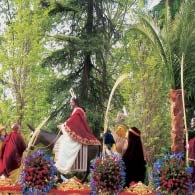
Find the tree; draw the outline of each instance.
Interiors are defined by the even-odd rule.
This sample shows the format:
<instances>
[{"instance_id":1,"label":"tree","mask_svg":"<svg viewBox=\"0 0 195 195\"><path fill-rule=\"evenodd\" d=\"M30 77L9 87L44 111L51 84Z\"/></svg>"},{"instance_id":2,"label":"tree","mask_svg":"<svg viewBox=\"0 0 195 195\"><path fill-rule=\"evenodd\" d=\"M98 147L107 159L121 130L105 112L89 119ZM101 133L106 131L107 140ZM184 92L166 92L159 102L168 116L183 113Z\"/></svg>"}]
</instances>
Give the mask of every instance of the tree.
<instances>
[{"instance_id":1,"label":"tree","mask_svg":"<svg viewBox=\"0 0 195 195\"><path fill-rule=\"evenodd\" d=\"M120 84L115 95L114 96L112 102L117 101L119 105L121 103L126 107L128 114L126 121L126 125L130 127L135 126L141 130L142 134L143 144L145 151L145 155L148 165L151 165L157 156L168 151L171 139L168 139L169 132L167 131L170 127L169 103L165 91L167 91L169 87L166 83L164 76L164 68L155 49L152 46L151 42L144 38L146 37L130 29L124 33L125 35L121 42L120 47L113 51L113 55L117 58L120 65L116 71L125 73L127 72L132 73L132 77L124 82ZM114 121L116 114L119 110L120 107L113 107L110 114L111 121ZM123 98L116 97L120 93Z\"/></svg>"},{"instance_id":2,"label":"tree","mask_svg":"<svg viewBox=\"0 0 195 195\"><path fill-rule=\"evenodd\" d=\"M152 14L156 19L157 20L160 27L163 28L163 27L165 23L167 5L166 4L170 5L169 6L171 18L171 20L174 20L180 8L182 2L185 2L182 0L170 0L172 1L168 0L169 1L165 0L161 0L160 3L155 6L151 11Z\"/></svg>"},{"instance_id":3,"label":"tree","mask_svg":"<svg viewBox=\"0 0 195 195\"><path fill-rule=\"evenodd\" d=\"M176 16L174 20L171 20L169 11L169 7L167 6L166 18L165 20L166 22L162 30L155 28L155 21L151 18L144 14L139 16L139 21L138 25L135 25L134 28L143 34L149 39L158 52L165 67L166 72L166 76L168 76L167 82L169 81L170 86L174 89L178 89L181 88L180 73L180 69L182 62L184 65L184 77L185 79L184 84L186 91L186 99L190 99L192 92L192 86L189 86L189 78L191 82L195 79L187 74L186 74L190 67L192 71L194 70L192 63L188 63L193 61L193 56L188 55L193 51L194 45L194 21L193 19L189 21L189 18L193 18L191 13L194 13L194 1L187 1L182 4L180 10ZM172 150L175 152L183 151L183 133L179 133L183 131L183 117L181 113L177 113L178 118L176 119L180 121L180 125L172 126L173 140ZM181 103L182 98L180 98L180 105ZM179 108L174 108L175 111ZM180 111L183 112L183 110Z\"/></svg>"},{"instance_id":4,"label":"tree","mask_svg":"<svg viewBox=\"0 0 195 195\"><path fill-rule=\"evenodd\" d=\"M39 123L40 117L44 116L49 110L49 105L46 101L48 91L47 90L52 78L50 72L46 69L44 69L39 65L45 53L44 44L44 25L47 20L48 9L40 9L40 5L38 0L26 0L24 1L16 0L6 1L5 0L4 9L7 19L7 26L4 33L0 48L1 67L0 73L2 82L0 87L4 95L1 99L1 104L3 105L4 113L8 114L8 115L4 122L8 124L12 121L17 121L21 123L31 122L35 123Z\"/></svg>"},{"instance_id":5,"label":"tree","mask_svg":"<svg viewBox=\"0 0 195 195\"><path fill-rule=\"evenodd\" d=\"M67 2L63 1L54 3L54 9L49 13L53 19L54 28L52 32L54 32L53 38L60 49L56 49L45 59L44 66L51 67L56 71L57 69L58 80L54 84L53 91L55 91L53 98L60 100L65 99L70 96L68 91L72 87L79 97L82 104L87 110L87 114L93 123L93 128L95 132L99 132L102 127L105 107L109 96L110 88L112 85L112 73L108 74L110 69L107 63L108 59L111 55L110 51L113 45L120 39L124 26L125 18L127 11L132 5L135 2L131 0L109 1L104 1L100 0L96 1L91 0L79 1L72 0ZM64 113L62 120L66 117Z\"/></svg>"}]
</instances>

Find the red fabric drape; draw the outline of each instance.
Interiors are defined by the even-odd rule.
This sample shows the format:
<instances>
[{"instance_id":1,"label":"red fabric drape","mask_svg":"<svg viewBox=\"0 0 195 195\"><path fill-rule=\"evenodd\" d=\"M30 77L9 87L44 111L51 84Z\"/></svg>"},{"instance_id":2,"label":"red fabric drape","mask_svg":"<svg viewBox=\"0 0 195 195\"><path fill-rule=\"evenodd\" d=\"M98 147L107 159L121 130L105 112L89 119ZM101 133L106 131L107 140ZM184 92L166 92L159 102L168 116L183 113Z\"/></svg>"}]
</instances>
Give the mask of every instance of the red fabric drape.
<instances>
[{"instance_id":1,"label":"red fabric drape","mask_svg":"<svg viewBox=\"0 0 195 195\"><path fill-rule=\"evenodd\" d=\"M72 139L82 144L89 145L101 145L100 141L93 135L91 130L88 124L86 119L85 114L82 108L78 107L77 108L76 107L71 115L64 124L65 128L65 129L69 135L70 135Z\"/></svg>"},{"instance_id":2,"label":"red fabric drape","mask_svg":"<svg viewBox=\"0 0 195 195\"><path fill-rule=\"evenodd\" d=\"M16 132L17 131L12 131L5 139L3 144L0 156L0 175L4 174L9 177L9 173L14 170L20 167L21 163L22 154L26 148L26 145L23 138L20 133Z\"/></svg>"},{"instance_id":3,"label":"red fabric drape","mask_svg":"<svg viewBox=\"0 0 195 195\"><path fill-rule=\"evenodd\" d=\"M188 145L189 143L189 156L188 157L193 160L195 160L195 138L191 138L193 139L190 139Z\"/></svg>"},{"instance_id":4,"label":"red fabric drape","mask_svg":"<svg viewBox=\"0 0 195 195\"><path fill-rule=\"evenodd\" d=\"M71 195L75 194L82 195L89 195L91 194L91 190L68 190L64 191L55 189L53 189L47 194L50 195ZM0 192L15 193L19 194L17 193L21 192L22 194L21 189L22 191L21 187L18 187L14 186L16 187L11 186L13 187L9 187L5 186L7 187L0 186ZM138 195L137 193L127 192L126 193L125 191L118 194L122 195ZM149 193L145 194L146 195L154 195L154 192L153 194Z\"/></svg>"}]
</instances>

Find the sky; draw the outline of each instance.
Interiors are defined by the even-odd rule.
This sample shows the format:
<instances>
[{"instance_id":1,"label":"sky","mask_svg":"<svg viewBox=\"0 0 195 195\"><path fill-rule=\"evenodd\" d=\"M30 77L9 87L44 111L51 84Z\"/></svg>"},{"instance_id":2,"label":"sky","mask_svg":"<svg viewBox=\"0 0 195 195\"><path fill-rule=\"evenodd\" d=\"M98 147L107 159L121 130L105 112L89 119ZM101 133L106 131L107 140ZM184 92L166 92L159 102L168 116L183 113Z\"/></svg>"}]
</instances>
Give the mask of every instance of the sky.
<instances>
[{"instance_id":1,"label":"sky","mask_svg":"<svg viewBox=\"0 0 195 195\"><path fill-rule=\"evenodd\" d=\"M160 2L162 0L148 0L148 9L151 9L152 8Z\"/></svg>"},{"instance_id":2,"label":"sky","mask_svg":"<svg viewBox=\"0 0 195 195\"><path fill-rule=\"evenodd\" d=\"M161 1L162 0L148 0L148 7L146 8L151 9ZM2 17L2 13L1 15L0 24L0 35L2 33L5 27L5 24Z\"/></svg>"}]
</instances>

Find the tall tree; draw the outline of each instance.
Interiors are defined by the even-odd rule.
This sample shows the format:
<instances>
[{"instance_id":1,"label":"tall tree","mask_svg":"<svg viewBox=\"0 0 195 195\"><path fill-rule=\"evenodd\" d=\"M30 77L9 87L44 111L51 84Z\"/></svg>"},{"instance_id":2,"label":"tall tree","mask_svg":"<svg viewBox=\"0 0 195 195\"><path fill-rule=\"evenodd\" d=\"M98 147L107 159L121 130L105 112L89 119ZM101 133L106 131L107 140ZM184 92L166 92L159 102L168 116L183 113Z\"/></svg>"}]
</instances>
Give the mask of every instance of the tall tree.
<instances>
[{"instance_id":1,"label":"tall tree","mask_svg":"<svg viewBox=\"0 0 195 195\"><path fill-rule=\"evenodd\" d=\"M7 109L4 105L4 113L9 113L6 123L10 124L10 121L17 121L21 123L30 121L38 124L41 116L48 112L48 105L46 102L47 94L47 90L49 83L49 71L41 67L40 63L45 51L43 45L44 29L43 27L46 20L48 9L40 9L40 4L39 0L27 0L23 1L19 0L14 0L10 1L8 0L4 2L4 12L6 15L7 26L3 35L3 39L0 48L1 67L0 73L2 81L1 88L3 91L4 97L2 97L2 104L9 101L9 106L7 103ZM9 108L13 108L10 111Z\"/></svg>"},{"instance_id":2,"label":"tall tree","mask_svg":"<svg viewBox=\"0 0 195 195\"><path fill-rule=\"evenodd\" d=\"M95 129L100 128L102 121L106 104L105 103L109 96L110 88L110 79L113 75L108 74L108 63L107 65L108 58L111 54L110 51L113 45L119 40L126 21L125 18L128 9L133 5L134 1L130 0L111 1L113 0L105 1L100 0L96 1L92 0L78 1L73 0L69 1L56 1L54 5L55 7L50 14L54 20L54 24L58 24L53 29L54 35L53 37L58 45L60 45L60 49L54 51L45 61L45 65L52 67L58 71L58 82L55 83L54 89L59 97L59 92L61 92L63 97L69 97L68 91L72 86L78 95L82 104L87 108L88 108L87 113L92 113L94 114L89 116L98 116ZM56 29L61 30L60 32Z\"/></svg>"}]
</instances>

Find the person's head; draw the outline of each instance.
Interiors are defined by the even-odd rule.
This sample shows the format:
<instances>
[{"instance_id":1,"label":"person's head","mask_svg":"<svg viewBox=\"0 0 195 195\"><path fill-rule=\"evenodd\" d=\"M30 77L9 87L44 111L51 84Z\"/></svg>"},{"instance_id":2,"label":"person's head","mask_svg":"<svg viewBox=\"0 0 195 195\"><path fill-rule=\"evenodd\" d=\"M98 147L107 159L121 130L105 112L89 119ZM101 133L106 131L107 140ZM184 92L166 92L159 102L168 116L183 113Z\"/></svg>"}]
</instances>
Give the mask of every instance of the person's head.
<instances>
[{"instance_id":1,"label":"person's head","mask_svg":"<svg viewBox=\"0 0 195 195\"><path fill-rule=\"evenodd\" d=\"M0 126L0 136L3 137L6 135L6 127L1 125Z\"/></svg>"},{"instance_id":2,"label":"person's head","mask_svg":"<svg viewBox=\"0 0 195 195\"><path fill-rule=\"evenodd\" d=\"M125 122L126 116L124 113L120 112L117 114L117 119L116 120L118 124L121 124Z\"/></svg>"},{"instance_id":3,"label":"person's head","mask_svg":"<svg viewBox=\"0 0 195 195\"><path fill-rule=\"evenodd\" d=\"M133 159L138 159L143 160L144 158L142 145L141 138L140 139L141 132L137 129L139 128L133 127L132 126L129 130L128 137L128 147L124 155L124 158Z\"/></svg>"},{"instance_id":4,"label":"person's head","mask_svg":"<svg viewBox=\"0 0 195 195\"><path fill-rule=\"evenodd\" d=\"M132 126L129 130L129 136L133 137L132 136L140 137L141 132L137 129L139 128L133 127Z\"/></svg>"},{"instance_id":5,"label":"person's head","mask_svg":"<svg viewBox=\"0 0 195 195\"><path fill-rule=\"evenodd\" d=\"M20 130L20 124L18 123L13 123L11 126L11 130L14 131L19 132Z\"/></svg>"},{"instance_id":6,"label":"person's head","mask_svg":"<svg viewBox=\"0 0 195 195\"><path fill-rule=\"evenodd\" d=\"M79 106L79 103L78 98L74 97L73 96L70 100L70 104L71 108L73 108Z\"/></svg>"},{"instance_id":7,"label":"person's head","mask_svg":"<svg viewBox=\"0 0 195 195\"><path fill-rule=\"evenodd\" d=\"M112 149L111 148L115 142L110 130L107 130L107 131L104 136L104 143L107 145L108 149Z\"/></svg>"},{"instance_id":8,"label":"person's head","mask_svg":"<svg viewBox=\"0 0 195 195\"><path fill-rule=\"evenodd\" d=\"M127 130L125 126L123 125L119 125L116 130L115 133L120 137L125 138L126 136Z\"/></svg>"},{"instance_id":9,"label":"person's head","mask_svg":"<svg viewBox=\"0 0 195 195\"><path fill-rule=\"evenodd\" d=\"M195 118L192 118L191 121L191 128L195 128Z\"/></svg>"}]
</instances>

